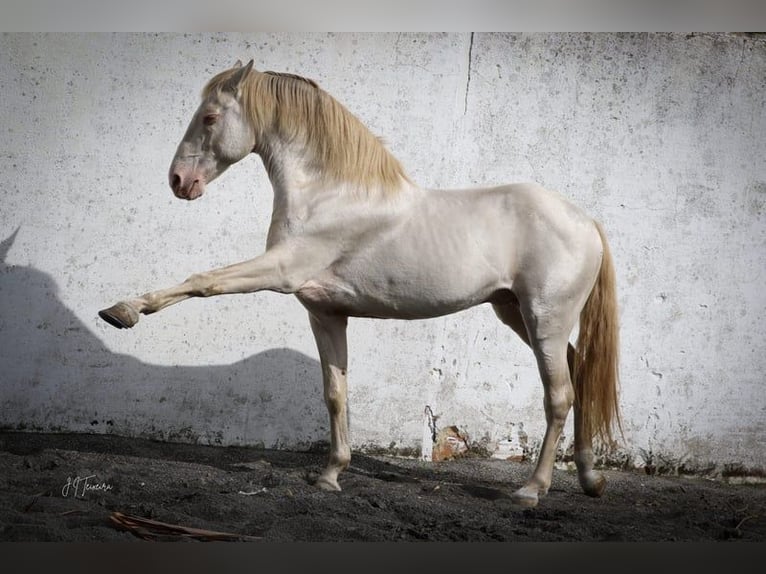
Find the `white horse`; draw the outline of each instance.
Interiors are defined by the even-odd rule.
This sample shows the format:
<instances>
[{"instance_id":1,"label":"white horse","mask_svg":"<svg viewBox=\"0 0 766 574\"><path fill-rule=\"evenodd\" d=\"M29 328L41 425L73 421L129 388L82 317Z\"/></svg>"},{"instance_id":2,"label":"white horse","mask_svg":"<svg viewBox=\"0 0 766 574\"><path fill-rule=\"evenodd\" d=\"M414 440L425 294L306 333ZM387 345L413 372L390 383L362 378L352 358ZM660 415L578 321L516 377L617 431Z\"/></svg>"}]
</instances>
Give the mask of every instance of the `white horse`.
<instances>
[{"instance_id":1,"label":"white horse","mask_svg":"<svg viewBox=\"0 0 766 574\"><path fill-rule=\"evenodd\" d=\"M437 317L489 302L501 321L511 327L534 351L544 389L544 406L547 428L533 474L512 496L519 503L533 507L550 487L557 443L570 409L574 404L575 458L580 484L587 495L600 496L605 488L604 475L594 470L593 438L612 444L612 427L618 422L618 324L613 263L601 226L558 194L531 183L481 189L433 190L419 188L405 175L399 163L363 124L311 80L290 74L256 71L251 60L216 75L205 86L200 104L173 159L168 176L174 195L190 201L203 195L207 184L253 151L261 157L274 190L273 210L265 253L250 260L194 275L179 285L122 301L98 314L119 329L135 326L141 314L150 314L187 299L266 290L295 295L308 311L322 366L324 394L331 425L330 460L316 483L324 489L339 490L338 476L350 463L347 414L347 317L414 319ZM568 340L580 320L576 349Z\"/></svg>"}]
</instances>

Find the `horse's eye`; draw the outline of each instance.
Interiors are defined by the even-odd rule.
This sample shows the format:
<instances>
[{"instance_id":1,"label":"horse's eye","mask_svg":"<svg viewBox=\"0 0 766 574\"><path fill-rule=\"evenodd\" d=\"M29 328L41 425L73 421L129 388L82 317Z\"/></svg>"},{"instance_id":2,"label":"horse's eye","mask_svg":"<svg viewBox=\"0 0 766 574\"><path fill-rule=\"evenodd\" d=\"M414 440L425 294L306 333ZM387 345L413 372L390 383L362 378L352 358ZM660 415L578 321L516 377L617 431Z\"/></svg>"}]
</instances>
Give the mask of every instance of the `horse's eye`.
<instances>
[{"instance_id":1,"label":"horse's eye","mask_svg":"<svg viewBox=\"0 0 766 574\"><path fill-rule=\"evenodd\" d=\"M212 125L216 122L218 118L218 114L209 114L209 115L204 116L203 123L208 126Z\"/></svg>"}]
</instances>

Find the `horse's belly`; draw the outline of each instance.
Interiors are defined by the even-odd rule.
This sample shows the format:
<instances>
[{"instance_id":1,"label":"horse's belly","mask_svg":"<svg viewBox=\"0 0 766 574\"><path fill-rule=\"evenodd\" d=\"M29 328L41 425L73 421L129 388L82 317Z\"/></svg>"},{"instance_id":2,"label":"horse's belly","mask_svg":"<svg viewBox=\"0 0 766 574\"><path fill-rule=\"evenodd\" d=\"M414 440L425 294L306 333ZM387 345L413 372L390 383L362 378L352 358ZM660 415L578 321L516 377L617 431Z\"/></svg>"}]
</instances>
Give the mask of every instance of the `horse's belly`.
<instances>
[{"instance_id":1,"label":"horse's belly","mask_svg":"<svg viewBox=\"0 0 766 574\"><path fill-rule=\"evenodd\" d=\"M448 282L444 283L435 282L424 284L416 278L400 279L389 277L351 283L337 278L307 281L296 294L303 304L311 310L343 314L348 316L405 319L421 319L435 317L457 312L490 300L501 287L494 285L467 285L462 288Z\"/></svg>"}]
</instances>

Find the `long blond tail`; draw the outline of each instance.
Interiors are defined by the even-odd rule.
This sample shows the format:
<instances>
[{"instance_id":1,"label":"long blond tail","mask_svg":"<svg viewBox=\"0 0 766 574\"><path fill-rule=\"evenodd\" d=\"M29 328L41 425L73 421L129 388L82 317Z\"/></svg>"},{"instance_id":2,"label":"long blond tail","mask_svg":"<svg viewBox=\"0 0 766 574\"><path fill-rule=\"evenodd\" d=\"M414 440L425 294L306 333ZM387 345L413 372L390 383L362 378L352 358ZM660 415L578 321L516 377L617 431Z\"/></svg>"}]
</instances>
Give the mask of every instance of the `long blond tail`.
<instances>
[{"instance_id":1,"label":"long blond tail","mask_svg":"<svg viewBox=\"0 0 766 574\"><path fill-rule=\"evenodd\" d=\"M574 363L574 383L576 398L581 409L582 429L589 439L600 438L609 448L614 446L612 430L615 422L622 434L622 427L618 401L619 371L619 323L614 265L604 230L598 222L594 222L598 230L603 247L603 255L600 270L595 284L580 315L580 324Z\"/></svg>"}]
</instances>

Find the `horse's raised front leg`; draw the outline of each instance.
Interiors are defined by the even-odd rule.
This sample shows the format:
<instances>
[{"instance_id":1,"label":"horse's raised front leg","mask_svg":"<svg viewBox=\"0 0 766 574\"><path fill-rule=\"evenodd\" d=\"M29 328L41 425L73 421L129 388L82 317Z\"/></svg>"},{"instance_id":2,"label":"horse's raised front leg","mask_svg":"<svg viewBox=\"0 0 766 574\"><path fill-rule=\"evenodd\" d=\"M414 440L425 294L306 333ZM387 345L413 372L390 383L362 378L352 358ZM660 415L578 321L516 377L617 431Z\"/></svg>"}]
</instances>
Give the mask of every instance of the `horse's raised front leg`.
<instances>
[{"instance_id":1,"label":"horse's raised front leg","mask_svg":"<svg viewBox=\"0 0 766 574\"><path fill-rule=\"evenodd\" d=\"M346 338L347 318L342 316L310 314L310 321L320 356L323 376L324 396L330 419L331 441L328 465L317 480L317 486L326 490L341 490L338 480L338 475L347 468L350 462L351 454L348 437L347 400L347 342Z\"/></svg>"},{"instance_id":2,"label":"horse's raised front leg","mask_svg":"<svg viewBox=\"0 0 766 574\"><path fill-rule=\"evenodd\" d=\"M270 290L285 293L295 292L302 282L304 275L300 273L301 268L295 265L295 259L287 249L273 249L254 259L194 275L176 286L148 293L136 298L123 301L109 308L99 311L99 316L114 326L120 328L131 328L139 321L139 314L150 314L192 297L206 297L225 294L246 293L262 290Z\"/></svg>"}]
</instances>

